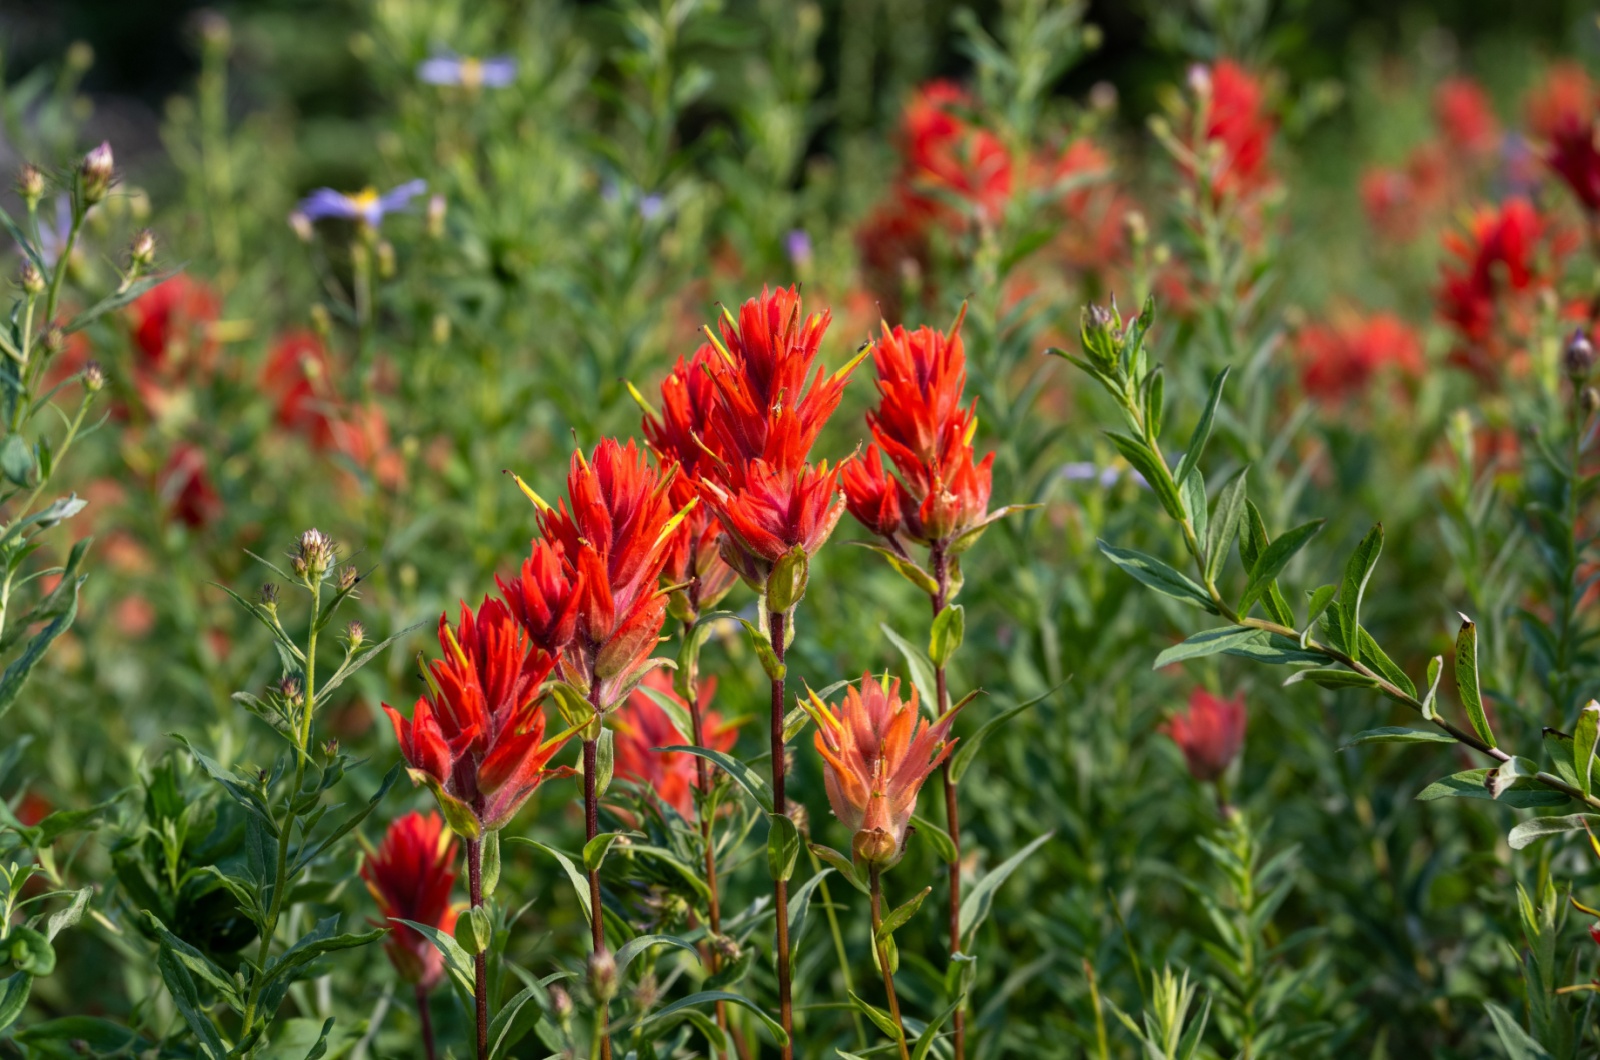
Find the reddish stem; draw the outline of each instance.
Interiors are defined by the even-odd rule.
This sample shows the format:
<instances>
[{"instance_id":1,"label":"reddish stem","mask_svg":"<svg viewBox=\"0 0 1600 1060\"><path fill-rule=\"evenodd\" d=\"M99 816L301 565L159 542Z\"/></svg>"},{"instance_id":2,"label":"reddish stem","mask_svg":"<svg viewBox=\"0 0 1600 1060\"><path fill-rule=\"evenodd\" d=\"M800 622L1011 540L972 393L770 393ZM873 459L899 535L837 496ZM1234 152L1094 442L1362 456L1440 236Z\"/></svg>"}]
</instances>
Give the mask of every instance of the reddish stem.
<instances>
[{"instance_id":1,"label":"reddish stem","mask_svg":"<svg viewBox=\"0 0 1600 1060\"><path fill-rule=\"evenodd\" d=\"M436 1048L427 989L419 983L415 989L415 996L421 1032L426 1060L436 1060Z\"/></svg>"},{"instance_id":2,"label":"reddish stem","mask_svg":"<svg viewBox=\"0 0 1600 1060\"><path fill-rule=\"evenodd\" d=\"M487 957L486 949L481 949L474 955L474 988L476 1015L476 1039L478 1060L489 1060L488 1036L488 1002ZM469 891L471 906L475 910L483 905L481 873L482 867L482 842L477 840L468 840L466 844L469 872Z\"/></svg>"},{"instance_id":3,"label":"reddish stem","mask_svg":"<svg viewBox=\"0 0 1600 1060\"><path fill-rule=\"evenodd\" d=\"M598 833L597 760L598 738L583 740L586 841L593 840ZM597 870L591 870L587 873L590 899L592 949L597 954L606 949L599 876ZM602 1030L601 1047L601 1060L611 1060L611 1043L608 1031ZM602 1029L608 1022L609 1001L602 1004Z\"/></svg>"},{"instance_id":4,"label":"reddish stem","mask_svg":"<svg viewBox=\"0 0 1600 1060\"><path fill-rule=\"evenodd\" d=\"M790 953L787 880L774 879L777 970L781 1025L788 1039L782 1047L783 1060L793 1060L793 1043ZM771 736L772 780L774 812L787 817L785 748L784 735L785 678L780 676L771 680ZM768 627L774 653L781 667L785 659L786 614L768 609Z\"/></svg>"},{"instance_id":5,"label":"reddish stem","mask_svg":"<svg viewBox=\"0 0 1600 1060\"><path fill-rule=\"evenodd\" d=\"M949 883L948 919L949 949L952 956L960 952L961 858L961 836L956 784L951 771L951 762L947 759L941 768L947 827L953 849L953 856L947 866ZM943 545L935 544L931 550L931 560L938 591L931 599L935 621L948 605L949 587L948 560ZM955 1060L964 1060L966 1039L965 1005L961 1005L953 1015L953 1053ZM941 715L950 707L945 666L940 663L935 670L937 704L936 714Z\"/></svg>"}]
</instances>

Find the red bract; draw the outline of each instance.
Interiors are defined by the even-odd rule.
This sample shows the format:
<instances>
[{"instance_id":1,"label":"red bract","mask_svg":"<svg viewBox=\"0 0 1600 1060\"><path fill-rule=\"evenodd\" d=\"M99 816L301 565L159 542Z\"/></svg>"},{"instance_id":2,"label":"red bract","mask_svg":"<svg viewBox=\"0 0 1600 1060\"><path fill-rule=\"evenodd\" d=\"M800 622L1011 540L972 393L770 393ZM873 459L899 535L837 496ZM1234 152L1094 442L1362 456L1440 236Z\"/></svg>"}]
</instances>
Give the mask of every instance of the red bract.
<instances>
[{"instance_id":1,"label":"red bract","mask_svg":"<svg viewBox=\"0 0 1600 1060\"><path fill-rule=\"evenodd\" d=\"M1215 781L1221 777L1238 754L1242 746L1246 728L1246 713L1242 694L1233 699L1226 699L1197 688L1191 695L1187 710L1183 713L1173 715L1164 725L1164 729L1182 751L1190 772L1198 781Z\"/></svg>"},{"instance_id":2,"label":"red bract","mask_svg":"<svg viewBox=\"0 0 1600 1060\"><path fill-rule=\"evenodd\" d=\"M548 773L543 769L565 740L544 744L545 720L539 705L539 688L555 666L553 658L530 643L509 609L499 601L486 599L475 614L463 603L459 623L452 631L446 614L440 617L439 638L443 657L429 664L430 693L418 698L410 721L384 703L414 781L427 784L440 801L453 828L470 838L505 826Z\"/></svg>"},{"instance_id":3,"label":"red bract","mask_svg":"<svg viewBox=\"0 0 1600 1060\"><path fill-rule=\"evenodd\" d=\"M1433 100L1435 121L1446 143L1455 154L1480 157L1494 153L1499 139L1499 128L1490 100L1481 86L1469 78L1458 77L1445 80L1436 89Z\"/></svg>"},{"instance_id":4,"label":"red bract","mask_svg":"<svg viewBox=\"0 0 1600 1060\"><path fill-rule=\"evenodd\" d=\"M709 417L708 446L716 458L702 462L697 484L702 498L730 535L723 553L728 564L760 591L773 563L797 549L809 556L828 538L844 507L836 492L837 469L807 463L810 450L824 423L838 405L844 386L860 357L830 376L819 366L811 373L830 317L826 311L804 318L798 288L779 289L744 303L736 326L727 318L721 324L722 344L709 368L717 396Z\"/></svg>"},{"instance_id":5,"label":"red bract","mask_svg":"<svg viewBox=\"0 0 1600 1060\"><path fill-rule=\"evenodd\" d=\"M1423 363L1421 342L1412 328L1393 314L1379 313L1366 318L1350 315L1329 323L1314 324L1301 329L1295 340L1301 366L1302 385L1307 394L1324 402L1336 402L1364 394L1373 380L1384 370L1393 370L1412 377L1421 373Z\"/></svg>"},{"instance_id":6,"label":"red bract","mask_svg":"<svg viewBox=\"0 0 1600 1060\"><path fill-rule=\"evenodd\" d=\"M657 701L641 688L634 691L615 715L615 775L643 784L686 819L694 817L693 788L698 781L694 756L681 752L661 752L655 748L689 743ZM713 677L700 683L699 698L704 746L721 752L731 749L736 739L735 725L725 724L717 713L706 709L715 692L716 682ZM687 716L688 706L673 690L671 679L664 671L652 670L642 683L681 706Z\"/></svg>"},{"instance_id":7,"label":"red bract","mask_svg":"<svg viewBox=\"0 0 1600 1060\"><path fill-rule=\"evenodd\" d=\"M840 480L844 491L849 512L873 534L887 538L899 534L902 518L899 501L900 485L883 467L880 450L874 443L868 446L864 456L848 460L840 467Z\"/></svg>"},{"instance_id":8,"label":"red bract","mask_svg":"<svg viewBox=\"0 0 1600 1060\"><path fill-rule=\"evenodd\" d=\"M156 479L156 491L160 508L166 516L194 529L209 525L221 516L223 509L222 501L211 481L204 452L198 447L189 443L178 443Z\"/></svg>"},{"instance_id":9,"label":"red bract","mask_svg":"<svg viewBox=\"0 0 1600 1060\"><path fill-rule=\"evenodd\" d=\"M1489 382L1495 378L1505 357L1526 332L1532 312L1532 296L1548 286L1557 262L1572 246L1570 235L1560 232L1525 199L1512 198L1499 207L1483 206L1470 216L1464 231L1447 233L1443 239L1447 257L1441 265L1441 280L1437 295L1440 316L1455 330L1462 341L1451 355L1451 360Z\"/></svg>"},{"instance_id":10,"label":"red bract","mask_svg":"<svg viewBox=\"0 0 1600 1060\"><path fill-rule=\"evenodd\" d=\"M1205 156L1215 152L1209 175L1216 197L1246 196L1263 190L1273 180L1267 164L1274 127L1273 120L1266 110L1264 88L1255 76L1231 60L1221 60L1209 70L1209 96L1204 103L1203 142L1193 146L1197 155Z\"/></svg>"},{"instance_id":11,"label":"red bract","mask_svg":"<svg viewBox=\"0 0 1600 1060\"><path fill-rule=\"evenodd\" d=\"M694 480L708 456L704 440L715 395L711 370L718 353L709 343L702 345L690 360L680 359L660 387L661 412L646 407L642 425L645 436L663 467L676 466L668 493L673 508L682 511L698 498ZM720 557L722 530L714 515L704 506L695 505L671 537L664 576L671 585L684 585L683 600L690 615L713 605L731 588L735 574Z\"/></svg>"},{"instance_id":12,"label":"red bract","mask_svg":"<svg viewBox=\"0 0 1600 1060\"><path fill-rule=\"evenodd\" d=\"M887 487L877 452L880 447L900 473L896 486L899 529L916 541L945 546L987 519L993 453L975 465L971 438L976 428L975 405L964 407L965 361L959 321L948 335L924 326L913 332L885 326L883 337L872 349L880 401L867 417L875 442L864 459L852 458L843 479L851 512L877 534L892 538L894 531L884 532L892 511L883 494Z\"/></svg>"},{"instance_id":13,"label":"red bract","mask_svg":"<svg viewBox=\"0 0 1600 1060\"><path fill-rule=\"evenodd\" d=\"M393 921L404 920L433 927L450 936L458 919L450 897L457 876L453 870L457 847L438 814L411 812L392 823L379 847L364 860L359 872L381 913L380 925L390 929L384 943L385 952L403 980L430 991L444 975L443 955L432 941L416 929Z\"/></svg>"},{"instance_id":14,"label":"red bract","mask_svg":"<svg viewBox=\"0 0 1600 1060\"><path fill-rule=\"evenodd\" d=\"M811 694L807 708L818 726L813 745L823 759L825 787L834 816L854 834L852 850L859 860L887 866L899 859L920 788L930 774L948 757L955 743L948 735L956 709L931 723L920 717L915 689L908 702L900 699L898 678L882 684L871 674L862 675L859 690L851 685L836 709Z\"/></svg>"},{"instance_id":15,"label":"red bract","mask_svg":"<svg viewBox=\"0 0 1600 1060\"><path fill-rule=\"evenodd\" d=\"M1543 84L1530 96L1527 106L1529 125L1535 136L1543 142L1542 159L1571 189L1585 210L1592 213L1600 209L1600 149L1596 142L1596 95L1593 83L1581 68L1570 64L1561 64L1552 68Z\"/></svg>"},{"instance_id":16,"label":"red bract","mask_svg":"<svg viewBox=\"0 0 1600 1060\"><path fill-rule=\"evenodd\" d=\"M658 473L637 443L604 439L587 461L581 451L574 453L568 477L568 497L557 508L543 507L538 516L543 537L558 550L576 594L575 634L559 655L562 677L578 688L590 690L602 711L619 704L639 678L658 639L665 615L666 599L658 585L671 541L673 510L668 496L671 474Z\"/></svg>"},{"instance_id":17,"label":"red bract","mask_svg":"<svg viewBox=\"0 0 1600 1060\"><path fill-rule=\"evenodd\" d=\"M560 550L543 540L534 540L530 557L524 561L517 575L510 582L497 576L497 585L509 608L537 647L552 655L559 653L571 642L576 632L578 593L578 577L566 562Z\"/></svg>"},{"instance_id":18,"label":"red bract","mask_svg":"<svg viewBox=\"0 0 1600 1060\"><path fill-rule=\"evenodd\" d=\"M971 107L971 101L964 89L950 81L934 81L919 89L907 106L904 121L906 183L917 205L931 216L948 216L952 199L961 204L982 223L998 219L1012 191L1012 162L1004 146L995 134L968 121L961 112Z\"/></svg>"}]
</instances>

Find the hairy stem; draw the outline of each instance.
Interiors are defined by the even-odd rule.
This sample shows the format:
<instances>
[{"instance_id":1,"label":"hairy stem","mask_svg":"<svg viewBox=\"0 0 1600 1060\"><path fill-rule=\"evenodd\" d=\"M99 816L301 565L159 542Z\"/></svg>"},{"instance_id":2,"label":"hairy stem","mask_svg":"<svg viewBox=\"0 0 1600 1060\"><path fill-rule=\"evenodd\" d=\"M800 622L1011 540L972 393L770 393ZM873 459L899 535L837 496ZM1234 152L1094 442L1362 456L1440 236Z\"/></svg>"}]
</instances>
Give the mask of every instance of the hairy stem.
<instances>
[{"instance_id":1,"label":"hairy stem","mask_svg":"<svg viewBox=\"0 0 1600 1060\"><path fill-rule=\"evenodd\" d=\"M910 1053L903 1021L894 984L894 979L889 960L887 947L879 937L882 920L881 915L881 889L880 870L874 863L869 869L871 922L875 950L884 981L890 1014L897 1029L899 1052L902 1060L910 1060Z\"/></svg>"},{"instance_id":2,"label":"hairy stem","mask_svg":"<svg viewBox=\"0 0 1600 1060\"><path fill-rule=\"evenodd\" d=\"M597 759L598 738L583 740L583 750L586 842L594 839L598 832ZM606 949L602 904L598 870L592 869L587 872L590 898L592 949L596 955ZM611 1042L606 1029L609 1002L602 1002L597 1007L597 1024L601 1060L609 1060L611 1053Z\"/></svg>"},{"instance_id":3,"label":"hairy stem","mask_svg":"<svg viewBox=\"0 0 1600 1060\"><path fill-rule=\"evenodd\" d=\"M961 952L960 925L961 885L961 836L956 784L948 757L941 767L947 829L953 848L952 858L947 865L948 881L948 920L949 952L953 956ZM943 544L935 544L931 550L931 563L938 590L931 600L935 622L949 604L949 564ZM953 1046L954 1060L964 1060L966 1040L966 1014L964 1003L953 1014ZM941 718L949 706L946 667L941 661L935 668L936 697L935 716Z\"/></svg>"},{"instance_id":4,"label":"hairy stem","mask_svg":"<svg viewBox=\"0 0 1600 1060\"><path fill-rule=\"evenodd\" d=\"M779 995L780 1023L787 1037L782 1049L783 1060L793 1060L793 1042L790 949L788 921L788 888L786 880L774 879L776 956ZM784 734L785 677L779 676L771 679L771 727L770 740L774 813L787 816L785 747ZM768 628L774 653L781 667L785 657L786 623L790 616L768 609Z\"/></svg>"},{"instance_id":5,"label":"hairy stem","mask_svg":"<svg viewBox=\"0 0 1600 1060\"><path fill-rule=\"evenodd\" d=\"M721 920L712 813L702 811L699 823L704 855L705 876L707 887L708 928L712 937L702 948L706 965L714 976L721 970L721 955L714 940L721 935ZM693 744L698 747L707 747L699 696L697 655L691 652L685 677L687 705L691 720ZM705 758L695 756L697 792L708 793L711 785L710 764ZM719 1000L715 1007L717 1023L730 1043L730 1056L732 1052L727 1003ZM694 635L697 622L692 619L684 623L682 637L686 645ZM698 577L689 588L692 611L698 612Z\"/></svg>"},{"instance_id":6,"label":"hairy stem","mask_svg":"<svg viewBox=\"0 0 1600 1060\"><path fill-rule=\"evenodd\" d=\"M477 1057L481 1060L489 1060L488 1035L489 1020L488 1011L488 991L487 954L485 948L477 950L474 957L474 992L475 1000ZM472 909L477 910L483 903L481 874L482 868L482 843L478 840L467 840L466 847L469 870L469 892Z\"/></svg>"}]
</instances>

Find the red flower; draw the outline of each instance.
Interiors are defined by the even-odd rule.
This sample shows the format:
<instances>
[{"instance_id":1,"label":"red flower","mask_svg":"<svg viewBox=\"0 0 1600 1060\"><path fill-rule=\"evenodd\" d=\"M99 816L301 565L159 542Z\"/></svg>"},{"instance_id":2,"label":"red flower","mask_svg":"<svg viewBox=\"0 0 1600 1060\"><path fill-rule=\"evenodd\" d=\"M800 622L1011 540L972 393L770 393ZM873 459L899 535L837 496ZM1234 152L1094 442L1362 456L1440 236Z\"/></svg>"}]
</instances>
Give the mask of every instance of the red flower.
<instances>
[{"instance_id":1,"label":"red flower","mask_svg":"<svg viewBox=\"0 0 1600 1060\"><path fill-rule=\"evenodd\" d=\"M1183 751L1190 773L1199 781L1214 781L1220 778L1238 754L1242 746L1246 728L1246 713L1242 694L1230 700L1213 695L1197 688L1191 695L1186 713L1174 714L1164 725L1164 730Z\"/></svg>"},{"instance_id":2,"label":"red flower","mask_svg":"<svg viewBox=\"0 0 1600 1060\"><path fill-rule=\"evenodd\" d=\"M642 427L648 441L663 467L676 466L668 492L672 508L682 511L697 499L695 481L703 461L708 459L704 439L716 393L710 370L718 355L713 345L703 344L688 362L681 357L661 386L662 412L646 407ZM720 523L706 507L695 505L672 536L665 571L669 584L686 586L684 600L690 614L713 606L731 588L735 574L719 556L723 534Z\"/></svg>"},{"instance_id":3,"label":"red flower","mask_svg":"<svg viewBox=\"0 0 1600 1060\"><path fill-rule=\"evenodd\" d=\"M813 745L823 759L826 792L835 817L854 834L853 851L862 860L889 866L899 859L920 788L930 774L947 758L956 743L947 736L955 714L953 709L932 723L920 717L914 688L908 702L900 700L898 678L882 684L870 673L862 675L859 689L850 685L837 709L821 702L813 693L807 706L817 726Z\"/></svg>"},{"instance_id":4,"label":"red flower","mask_svg":"<svg viewBox=\"0 0 1600 1060\"><path fill-rule=\"evenodd\" d=\"M872 349L880 401L866 416L876 444L868 453L865 464L853 457L844 481L851 510L868 528L880 533L890 514L883 496L884 476L875 450L880 447L900 473L897 489L900 526L909 537L928 544L947 544L987 519L993 453L975 465L971 438L976 429L975 406L962 407L966 365L959 320L948 335L924 326L913 332L885 326L883 338Z\"/></svg>"},{"instance_id":5,"label":"red flower","mask_svg":"<svg viewBox=\"0 0 1600 1060\"><path fill-rule=\"evenodd\" d=\"M1364 207L1371 225L1381 237L1396 241L1410 240L1418 234L1423 221L1445 203L1450 189L1453 161L1438 143L1425 143L1414 150L1402 169L1372 169L1362 175L1360 189Z\"/></svg>"},{"instance_id":6,"label":"red flower","mask_svg":"<svg viewBox=\"0 0 1600 1060\"><path fill-rule=\"evenodd\" d=\"M1046 185L1061 192L1059 205L1065 219L1061 246L1068 263L1078 269L1105 269L1121 256L1126 242L1125 218L1134 205L1111 181L1113 163L1106 151L1086 135L1072 140L1046 171Z\"/></svg>"},{"instance_id":7,"label":"red flower","mask_svg":"<svg viewBox=\"0 0 1600 1060\"><path fill-rule=\"evenodd\" d=\"M868 446L864 457L847 460L840 468L840 477L849 512L873 534L886 538L895 536L901 528L901 514L899 502L900 484L884 471L879 448L873 444Z\"/></svg>"},{"instance_id":8,"label":"red flower","mask_svg":"<svg viewBox=\"0 0 1600 1060\"><path fill-rule=\"evenodd\" d=\"M1547 287L1556 262L1573 246L1569 234L1558 232L1526 199L1511 198L1500 207L1482 206L1469 218L1465 231L1445 234L1446 259L1441 265L1441 280L1438 292L1439 314L1457 333L1463 342L1451 355L1451 361L1492 382L1506 354L1505 341L1517 342L1529 327L1532 295Z\"/></svg>"},{"instance_id":9,"label":"red flower","mask_svg":"<svg viewBox=\"0 0 1600 1060\"><path fill-rule=\"evenodd\" d=\"M524 561L517 576L509 582L496 575L497 585L508 606L536 647L552 655L559 654L576 636L578 594L578 577L565 561L560 549L541 539L533 541L531 556Z\"/></svg>"},{"instance_id":10,"label":"red flower","mask_svg":"<svg viewBox=\"0 0 1600 1060\"><path fill-rule=\"evenodd\" d=\"M825 311L803 319L798 288L778 289L743 304L737 327L727 318L721 323L722 347L709 367L717 396L709 417L708 444L716 459L702 462L698 483L701 500L709 506L729 535L723 558L759 591L776 561L797 548L810 555L825 541L844 509L836 494L837 469L806 463L811 448L826 419L837 407L846 381L860 358L829 376L815 362L831 314Z\"/></svg>"},{"instance_id":11,"label":"red flower","mask_svg":"<svg viewBox=\"0 0 1600 1060\"><path fill-rule=\"evenodd\" d=\"M156 479L156 489L159 506L167 518L177 520L192 529L203 528L221 517L223 509L222 501L211 481L204 452L197 446L187 443L178 443Z\"/></svg>"},{"instance_id":12,"label":"red flower","mask_svg":"<svg viewBox=\"0 0 1600 1060\"><path fill-rule=\"evenodd\" d=\"M1571 189L1585 210L1592 213L1600 209L1600 149L1596 142L1596 98L1594 85L1582 68L1572 64L1559 64L1551 69L1543 85L1530 96L1527 106L1529 125L1535 136L1544 141L1543 160Z\"/></svg>"},{"instance_id":13,"label":"red flower","mask_svg":"<svg viewBox=\"0 0 1600 1060\"><path fill-rule=\"evenodd\" d=\"M905 179L914 202L930 216L947 216L950 198L960 201L981 221L995 221L999 216L1012 191L1012 162L1003 144L993 133L969 122L961 112L971 107L971 101L964 89L950 81L934 81L919 89L907 106L902 127L905 140Z\"/></svg>"},{"instance_id":14,"label":"red flower","mask_svg":"<svg viewBox=\"0 0 1600 1060\"><path fill-rule=\"evenodd\" d=\"M1213 150L1217 152L1209 177L1216 197L1247 196L1265 189L1273 181L1268 166L1268 155L1274 131L1274 123L1265 106L1265 94L1259 79L1232 60L1221 60L1211 67L1209 73L1209 95L1205 103L1203 142L1195 147L1196 154L1204 156Z\"/></svg>"},{"instance_id":15,"label":"red flower","mask_svg":"<svg viewBox=\"0 0 1600 1060\"><path fill-rule=\"evenodd\" d=\"M1435 120L1446 143L1459 155L1483 157L1495 151L1499 138L1499 128L1490 100L1481 86L1469 78L1458 77L1445 80L1436 89L1433 100Z\"/></svg>"},{"instance_id":16,"label":"red flower","mask_svg":"<svg viewBox=\"0 0 1600 1060\"><path fill-rule=\"evenodd\" d=\"M637 443L603 439L589 460L575 451L568 476L568 497L557 508L543 507L537 516L544 538L557 550L577 601L574 635L558 659L564 679L580 688L593 690L602 711L619 704L637 682L658 640L665 616L666 596L659 591L659 580L667 559L673 511L668 494L671 476L658 473Z\"/></svg>"},{"instance_id":17,"label":"red flower","mask_svg":"<svg viewBox=\"0 0 1600 1060\"><path fill-rule=\"evenodd\" d=\"M412 812L392 822L379 847L363 861L359 872L380 911L381 925L390 929L384 943L385 952L403 980L430 991L442 978L444 965L442 953L417 929L392 921L405 920L433 927L451 936L458 918L450 897L457 876L452 869L456 856L456 844L438 814Z\"/></svg>"},{"instance_id":18,"label":"red flower","mask_svg":"<svg viewBox=\"0 0 1600 1060\"><path fill-rule=\"evenodd\" d=\"M313 332L300 330L286 333L277 341L262 370L260 382L263 390L275 399L277 424L285 429L307 433L317 448L327 448L332 442L328 413L333 401L329 356L320 338Z\"/></svg>"},{"instance_id":19,"label":"red flower","mask_svg":"<svg viewBox=\"0 0 1600 1060\"><path fill-rule=\"evenodd\" d=\"M181 273L147 291L127 308L137 355L130 371L131 384L148 410L159 419L171 405L173 388L203 382L213 368L217 347L209 328L219 317L220 305L217 297L208 286Z\"/></svg>"},{"instance_id":20,"label":"red flower","mask_svg":"<svg viewBox=\"0 0 1600 1060\"><path fill-rule=\"evenodd\" d=\"M494 831L505 826L547 774L544 767L564 741L544 745L545 719L538 705L539 689L554 667L554 659L531 643L503 602L486 599L475 614L463 603L459 625L452 632L447 615L440 615L439 638L444 658L429 664L430 693L418 698L410 721L384 703L414 780L432 788L457 831L471 832L470 824L451 814L469 814L478 829Z\"/></svg>"},{"instance_id":21,"label":"red flower","mask_svg":"<svg viewBox=\"0 0 1600 1060\"><path fill-rule=\"evenodd\" d=\"M1377 375L1388 367L1412 377L1421 373L1423 362L1421 343L1414 331L1403 321L1391 314L1379 313L1366 318L1350 315L1329 324L1314 324L1301 329L1295 339L1301 365L1302 385L1307 394L1325 402L1335 402L1363 394Z\"/></svg>"},{"instance_id":22,"label":"red flower","mask_svg":"<svg viewBox=\"0 0 1600 1060\"><path fill-rule=\"evenodd\" d=\"M615 769L617 776L644 784L682 816L691 819L694 811L692 788L698 783L695 757L682 752L660 752L655 748L688 743L659 704L643 688L635 690L615 715ZM717 713L706 709L715 692L716 680L712 677L700 682L699 699L704 747L726 752L736 741L736 725L724 723ZM663 670L650 670L642 684L671 699L687 712L688 706L672 689L672 680Z\"/></svg>"}]
</instances>

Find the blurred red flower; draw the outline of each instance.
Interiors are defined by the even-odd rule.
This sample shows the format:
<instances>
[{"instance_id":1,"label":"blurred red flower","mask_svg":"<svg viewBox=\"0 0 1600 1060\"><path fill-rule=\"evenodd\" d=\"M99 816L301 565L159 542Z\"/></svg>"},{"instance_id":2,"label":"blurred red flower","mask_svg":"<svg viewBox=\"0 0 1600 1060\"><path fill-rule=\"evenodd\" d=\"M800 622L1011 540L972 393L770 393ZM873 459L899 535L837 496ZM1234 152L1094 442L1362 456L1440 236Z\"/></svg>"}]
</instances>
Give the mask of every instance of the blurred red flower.
<instances>
[{"instance_id":1,"label":"blurred red flower","mask_svg":"<svg viewBox=\"0 0 1600 1060\"><path fill-rule=\"evenodd\" d=\"M981 222L992 222L999 217L1012 191L1012 162L998 136L970 121L963 112L971 109L971 100L965 90L953 82L940 80L921 86L908 103L902 123L905 143L905 182L910 200L927 213L948 223L961 218L952 216L952 199Z\"/></svg>"},{"instance_id":2,"label":"blurred red flower","mask_svg":"<svg viewBox=\"0 0 1600 1060\"><path fill-rule=\"evenodd\" d=\"M1528 123L1532 132L1543 144L1541 156L1548 167L1566 183L1587 212L1600 211L1600 149L1596 142L1596 87L1583 69L1575 64L1561 63L1553 66L1540 86L1531 93L1527 102Z\"/></svg>"},{"instance_id":3,"label":"blurred red flower","mask_svg":"<svg viewBox=\"0 0 1600 1060\"><path fill-rule=\"evenodd\" d=\"M453 631L445 614L439 620L439 639L443 658L428 664L429 692L418 698L409 721L386 703L382 706L390 718L413 779L429 786L448 813L468 813L482 830L494 831L506 825L549 772L544 767L566 741L544 744L545 719L538 700L539 688L554 668L554 659L531 643L508 608L500 601L486 599L476 613L462 603L459 622Z\"/></svg>"},{"instance_id":4,"label":"blurred red flower","mask_svg":"<svg viewBox=\"0 0 1600 1060\"><path fill-rule=\"evenodd\" d=\"M1487 94L1477 82L1464 76L1445 79L1435 90L1433 103L1435 121L1447 146L1456 154L1474 157L1483 157L1494 153L1499 143L1499 125Z\"/></svg>"},{"instance_id":5,"label":"blurred red flower","mask_svg":"<svg viewBox=\"0 0 1600 1060\"><path fill-rule=\"evenodd\" d=\"M1225 699L1197 688L1191 695L1186 711L1172 716L1162 727L1182 751L1191 774L1199 781L1215 781L1221 777L1239 753L1245 736L1246 712L1242 694L1232 699Z\"/></svg>"},{"instance_id":6,"label":"blurred red flower","mask_svg":"<svg viewBox=\"0 0 1600 1060\"><path fill-rule=\"evenodd\" d=\"M164 515L193 529L205 527L219 518L224 507L210 477L205 454L198 446L182 441L174 447L155 482L158 503Z\"/></svg>"},{"instance_id":7,"label":"blurred red flower","mask_svg":"<svg viewBox=\"0 0 1600 1060\"><path fill-rule=\"evenodd\" d=\"M655 748L692 743L675 728L665 709L642 688L636 689L614 715L616 775L645 785L687 820L694 817L693 787L697 784L696 758L683 752L661 752ZM704 747L724 752L732 748L736 739L736 725L724 723L718 713L707 709L715 694L715 677L701 681L698 697ZM641 684L666 697L688 711L688 706L673 690L671 677L662 670L650 670Z\"/></svg>"},{"instance_id":8,"label":"blurred red flower","mask_svg":"<svg viewBox=\"0 0 1600 1060\"><path fill-rule=\"evenodd\" d=\"M1334 403L1364 394L1376 377L1388 369L1410 377L1420 374L1424 366L1421 342L1414 330L1397 316L1386 312L1365 317L1355 314L1344 314L1329 322L1312 324L1300 329L1295 338L1303 388L1307 394L1323 402Z\"/></svg>"},{"instance_id":9,"label":"blurred red flower","mask_svg":"<svg viewBox=\"0 0 1600 1060\"><path fill-rule=\"evenodd\" d=\"M1235 61L1224 59L1210 66L1208 94L1203 102L1204 110L1202 142L1190 145L1195 155L1210 160L1208 175L1215 198L1248 197L1265 189L1273 180L1268 164L1268 156L1275 129L1274 121L1266 109L1265 92L1259 79Z\"/></svg>"},{"instance_id":10,"label":"blurred red flower","mask_svg":"<svg viewBox=\"0 0 1600 1060\"><path fill-rule=\"evenodd\" d=\"M389 929L383 948L402 980L430 991L442 978L445 959L434 943L415 928L392 921L403 920L430 926L452 936L458 915L451 902L457 846L438 814L411 812L392 823L378 848L364 859L359 871L379 909L381 920L373 922Z\"/></svg>"},{"instance_id":11,"label":"blurred red flower","mask_svg":"<svg viewBox=\"0 0 1600 1060\"><path fill-rule=\"evenodd\" d=\"M129 305L127 312L136 353L129 377L136 394L152 416L161 420L171 408L175 389L206 383L215 363L217 344L210 331L220 314L220 300L208 285L181 273L152 288Z\"/></svg>"}]
</instances>

